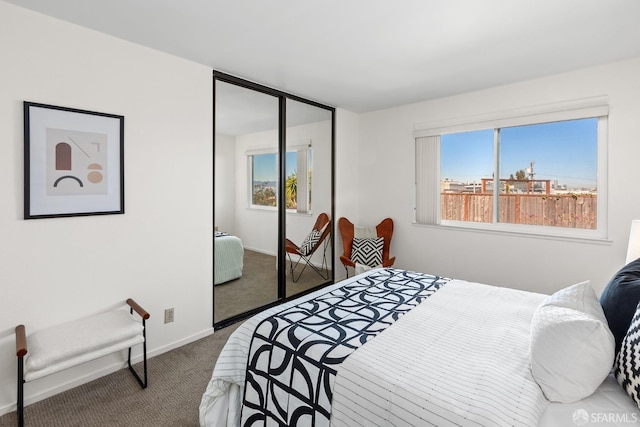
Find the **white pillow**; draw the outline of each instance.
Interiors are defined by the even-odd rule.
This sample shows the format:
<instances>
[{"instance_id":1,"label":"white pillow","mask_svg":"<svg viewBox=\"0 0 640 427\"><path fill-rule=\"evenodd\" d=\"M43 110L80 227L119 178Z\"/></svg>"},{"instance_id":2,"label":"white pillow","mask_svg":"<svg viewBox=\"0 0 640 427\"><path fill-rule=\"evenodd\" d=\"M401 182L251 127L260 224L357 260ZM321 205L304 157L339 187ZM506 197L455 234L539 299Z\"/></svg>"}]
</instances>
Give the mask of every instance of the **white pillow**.
<instances>
[{"instance_id":1,"label":"white pillow","mask_svg":"<svg viewBox=\"0 0 640 427\"><path fill-rule=\"evenodd\" d=\"M570 403L584 398L592 394L609 374L613 364L615 353L615 340L608 326L604 313L590 284L586 281L561 290L546 298L534 313L531 326L530 358L532 375L548 400L557 402Z\"/></svg>"}]
</instances>

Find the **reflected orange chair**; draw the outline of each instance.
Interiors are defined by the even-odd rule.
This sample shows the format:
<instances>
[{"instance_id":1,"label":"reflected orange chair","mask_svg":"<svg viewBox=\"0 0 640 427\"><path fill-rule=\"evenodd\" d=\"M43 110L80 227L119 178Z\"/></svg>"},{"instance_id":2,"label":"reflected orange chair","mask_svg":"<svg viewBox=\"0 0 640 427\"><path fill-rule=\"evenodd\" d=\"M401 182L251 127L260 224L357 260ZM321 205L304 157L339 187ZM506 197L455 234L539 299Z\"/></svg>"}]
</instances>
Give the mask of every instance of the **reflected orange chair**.
<instances>
[{"instance_id":1,"label":"reflected orange chair","mask_svg":"<svg viewBox=\"0 0 640 427\"><path fill-rule=\"evenodd\" d=\"M285 250L289 259L290 265L291 275L294 282L298 281L306 267L309 266L320 275L323 279L328 280L329 276L328 264L326 257L326 250L329 243L328 237L331 231L331 222L327 213L321 213L318 217L311 231L300 246L297 245L287 238L285 242ZM320 268L311 263L311 257L323 243L324 241L323 255L322 264ZM304 264L297 277L293 274L302 260ZM298 260L294 263L291 255L298 255Z\"/></svg>"},{"instance_id":2,"label":"reflected orange chair","mask_svg":"<svg viewBox=\"0 0 640 427\"><path fill-rule=\"evenodd\" d=\"M344 266L348 276L348 267L355 267L355 263L351 259L351 254L355 230L355 225L345 218L341 217L338 222L343 244L343 254L339 257ZM394 264L396 257L390 258L390 245L394 226L392 218L387 218L375 227L377 235L377 237L382 237L384 241L382 255L382 267L389 267Z\"/></svg>"}]
</instances>

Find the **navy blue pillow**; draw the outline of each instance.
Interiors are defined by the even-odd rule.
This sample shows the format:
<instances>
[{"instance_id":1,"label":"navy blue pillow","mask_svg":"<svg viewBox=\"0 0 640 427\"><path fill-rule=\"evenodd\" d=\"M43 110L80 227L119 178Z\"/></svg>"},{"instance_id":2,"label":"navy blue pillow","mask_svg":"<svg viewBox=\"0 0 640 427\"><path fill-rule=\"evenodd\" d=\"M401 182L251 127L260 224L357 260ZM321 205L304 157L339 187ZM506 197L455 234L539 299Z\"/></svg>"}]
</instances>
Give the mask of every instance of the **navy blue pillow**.
<instances>
[{"instance_id":1,"label":"navy blue pillow","mask_svg":"<svg viewBox=\"0 0 640 427\"><path fill-rule=\"evenodd\" d=\"M616 347L614 348L617 354L630 325L640 299L640 258L627 264L616 273L606 287L600 298L600 302L602 306L610 328L615 338Z\"/></svg>"}]
</instances>

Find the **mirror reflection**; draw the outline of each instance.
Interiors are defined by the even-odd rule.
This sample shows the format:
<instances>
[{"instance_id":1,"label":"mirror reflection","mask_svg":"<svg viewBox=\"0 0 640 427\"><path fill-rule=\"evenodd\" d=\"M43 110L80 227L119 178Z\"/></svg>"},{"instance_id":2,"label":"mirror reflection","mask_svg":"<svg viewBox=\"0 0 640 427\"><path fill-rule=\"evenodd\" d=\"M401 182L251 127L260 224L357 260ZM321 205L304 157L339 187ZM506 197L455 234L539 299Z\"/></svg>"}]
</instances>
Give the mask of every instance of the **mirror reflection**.
<instances>
[{"instance_id":1,"label":"mirror reflection","mask_svg":"<svg viewBox=\"0 0 640 427\"><path fill-rule=\"evenodd\" d=\"M287 98L283 93L248 84L236 85L236 80L217 77L214 81L215 88L214 183L214 326L265 306L333 282L333 208L332 185L333 109Z\"/></svg>"},{"instance_id":2,"label":"mirror reflection","mask_svg":"<svg viewBox=\"0 0 640 427\"><path fill-rule=\"evenodd\" d=\"M326 283L333 277L330 262L332 258L332 232L333 222L331 216L331 154L332 138L331 112L315 106L288 99L286 107L286 205L287 210L285 251L287 258L287 277L286 296L289 297Z\"/></svg>"},{"instance_id":3,"label":"mirror reflection","mask_svg":"<svg viewBox=\"0 0 640 427\"><path fill-rule=\"evenodd\" d=\"M214 224L216 228L214 243L214 323L271 303L278 300L278 282L276 261L278 236L277 169L279 102L277 97L216 80L215 97L215 153Z\"/></svg>"}]
</instances>

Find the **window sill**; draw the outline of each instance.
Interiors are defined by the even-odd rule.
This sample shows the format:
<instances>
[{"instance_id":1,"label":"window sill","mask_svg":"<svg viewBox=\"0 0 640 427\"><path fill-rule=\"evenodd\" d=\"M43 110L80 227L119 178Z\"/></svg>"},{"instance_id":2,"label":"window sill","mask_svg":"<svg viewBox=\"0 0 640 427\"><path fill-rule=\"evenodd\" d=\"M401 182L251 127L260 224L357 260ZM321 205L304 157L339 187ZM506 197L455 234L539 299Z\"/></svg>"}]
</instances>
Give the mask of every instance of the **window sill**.
<instances>
[{"instance_id":1,"label":"window sill","mask_svg":"<svg viewBox=\"0 0 640 427\"><path fill-rule=\"evenodd\" d=\"M268 212L277 213L278 209L275 207L269 206L265 206L253 205L246 208L250 211ZM297 212L296 210L292 209L286 209L286 214L289 215L297 215L310 216L313 214L311 211L307 212Z\"/></svg>"},{"instance_id":2,"label":"window sill","mask_svg":"<svg viewBox=\"0 0 640 427\"><path fill-rule=\"evenodd\" d=\"M519 230L504 228L489 228L482 226L474 226L474 224L422 224L414 221L412 224L418 227L433 228L441 230L449 230L461 232L471 232L498 235L504 235L516 237L542 239L560 241L591 244L606 245L611 245L613 242L605 237L595 235L591 236L582 236L565 234L557 233L559 234L544 233L534 230L530 231L521 229Z\"/></svg>"}]
</instances>

